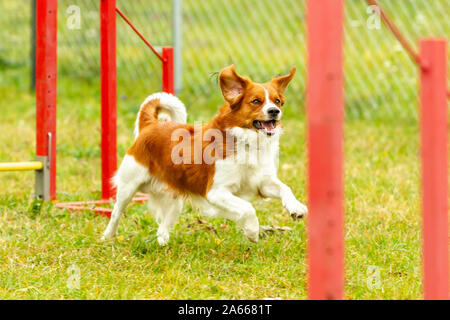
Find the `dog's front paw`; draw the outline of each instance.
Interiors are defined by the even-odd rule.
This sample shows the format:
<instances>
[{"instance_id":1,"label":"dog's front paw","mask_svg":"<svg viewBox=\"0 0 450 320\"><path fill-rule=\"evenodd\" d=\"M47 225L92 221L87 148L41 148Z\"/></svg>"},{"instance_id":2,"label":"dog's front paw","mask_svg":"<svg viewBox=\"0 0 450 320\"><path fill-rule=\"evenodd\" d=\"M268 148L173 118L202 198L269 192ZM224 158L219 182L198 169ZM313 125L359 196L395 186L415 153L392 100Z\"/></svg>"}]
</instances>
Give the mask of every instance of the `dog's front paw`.
<instances>
[{"instance_id":1,"label":"dog's front paw","mask_svg":"<svg viewBox=\"0 0 450 320\"><path fill-rule=\"evenodd\" d=\"M259 222L256 216L256 215L247 218L243 226L243 231L248 240L252 242L257 243L259 239Z\"/></svg>"},{"instance_id":2,"label":"dog's front paw","mask_svg":"<svg viewBox=\"0 0 450 320\"><path fill-rule=\"evenodd\" d=\"M286 205L286 209L287 209L291 216L294 220L302 218L306 216L308 212L308 211L307 207L300 202L296 200L294 201L288 202Z\"/></svg>"},{"instance_id":3,"label":"dog's front paw","mask_svg":"<svg viewBox=\"0 0 450 320\"><path fill-rule=\"evenodd\" d=\"M257 230L256 230L244 228L244 234L248 240L252 242L257 243L259 239L259 226Z\"/></svg>"}]
</instances>

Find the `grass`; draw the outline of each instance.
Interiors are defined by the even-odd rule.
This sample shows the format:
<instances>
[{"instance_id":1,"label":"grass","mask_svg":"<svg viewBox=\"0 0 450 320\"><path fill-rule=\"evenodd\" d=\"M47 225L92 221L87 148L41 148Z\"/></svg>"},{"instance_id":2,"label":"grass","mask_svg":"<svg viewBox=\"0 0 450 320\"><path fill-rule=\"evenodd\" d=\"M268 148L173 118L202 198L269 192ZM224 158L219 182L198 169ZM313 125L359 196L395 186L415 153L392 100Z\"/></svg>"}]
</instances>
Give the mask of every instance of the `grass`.
<instances>
[{"instance_id":1,"label":"grass","mask_svg":"<svg viewBox=\"0 0 450 320\"><path fill-rule=\"evenodd\" d=\"M50 203L43 204L30 200L33 189L33 172L20 173L1 173L0 178L0 298L9 299L255 299L267 298L306 299L306 220L293 222L278 201L253 201L261 224L292 227L291 231L264 234L258 244L249 243L232 222L225 220L206 220L188 206L184 210L167 247L159 247L155 241L156 225L144 205L131 205L121 223L117 240L112 243L101 243L99 239L108 221L89 212L71 213L57 208ZM419 200L418 127L414 115L384 117L384 113L371 111L377 121L351 115L345 124L345 198L346 221L345 231L346 289L345 297L349 299L421 299L420 204ZM59 72L58 105L58 199L64 201L97 199L100 195L100 96L98 76L87 73L86 77L71 76L68 61L70 53L62 51L63 65ZM34 95L28 92L28 64L17 44L27 37L27 33L13 34L0 43L0 131L0 161L28 160L34 158L35 124ZM289 94L284 124L285 132L281 141L279 177L290 186L301 201L306 202L306 171L305 120L302 106L292 97L303 96L302 83L305 73L299 72ZM364 73L355 74L349 54L347 60L347 85L353 93L347 98L347 108L365 103L389 106L392 96L406 100L408 107L416 105L415 86L386 86L375 94L358 79L364 79ZM122 80L119 87L118 122L118 154L120 159L132 141L132 130L137 108L143 98L150 92L139 83L135 90ZM193 104L189 92L184 92L183 97L188 103L189 122L207 120L217 109L221 100L217 86L203 103ZM387 58L381 49L367 58L370 71L376 70L376 62ZM15 6L14 0L0 3L2 11ZM69 285L79 270L79 289ZM0 27L9 25L7 20L0 20ZM14 46L3 45L16 41Z\"/></svg>"}]
</instances>

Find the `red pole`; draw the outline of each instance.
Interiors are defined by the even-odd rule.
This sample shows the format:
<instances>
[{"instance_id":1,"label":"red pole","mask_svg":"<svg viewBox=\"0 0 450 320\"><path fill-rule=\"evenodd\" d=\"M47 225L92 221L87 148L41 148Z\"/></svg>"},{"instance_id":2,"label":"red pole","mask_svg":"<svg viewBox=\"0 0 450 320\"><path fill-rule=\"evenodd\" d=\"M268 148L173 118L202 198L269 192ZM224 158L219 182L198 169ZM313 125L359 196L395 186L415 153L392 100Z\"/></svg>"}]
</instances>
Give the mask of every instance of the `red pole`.
<instances>
[{"instance_id":1,"label":"red pole","mask_svg":"<svg viewBox=\"0 0 450 320\"><path fill-rule=\"evenodd\" d=\"M308 60L306 102L308 118L308 142L309 166L308 170L309 208L310 214L308 220L308 254L309 272L308 294L310 299L343 299L344 283L343 230L344 224L343 195L343 122L344 114L342 53L343 39L343 0L307 0L307 16Z\"/></svg>"},{"instance_id":2,"label":"red pole","mask_svg":"<svg viewBox=\"0 0 450 320\"><path fill-rule=\"evenodd\" d=\"M56 88L57 84L57 0L38 0L36 4L36 156L51 156L50 161L50 197L52 200L56 199L56 124L57 92ZM49 140L51 141L51 149L48 148ZM51 134L51 140L49 138Z\"/></svg>"},{"instance_id":3,"label":"red pole","mask_svg":"<svg viewBox=\"0 0 450 320\"><path fill-rule=\"evenodd\" d=\"M174 54L173 47L163 47L162 50L162 91L169 93L174 94Z\"/></svg>"},{"instance_id":4,"label":"red pole","mask_svg":"<svg viewBox=\"0 0 450 320\"><path fill-rule=\"evenodd\" d=\"M114 196L114 191L110 181L116 171L117 165L116 139L117 131L116 127L117 113L116 106L117 102L116 55L116 0L101 0L100 4L101 36L101 106L102 128L101 142L102 164L102 199L108 199Z\"/></svg>"},{"instance_id":5,"label":"red pole","mask_svg":"<svg viewBox=\"0 0 450 320\"><path fill-rule=\"evenodd\" d=\"M425 299L449 299L448 232L448 173L447 165L448 161L447 154L447 105L446 90L447 78L446 74L447 66L446 40L440 39L427 39L420 42L420 59L423 65L420 76L421 134L422 180L423 240L423 287Z\"/></svg>"}]
</instances>

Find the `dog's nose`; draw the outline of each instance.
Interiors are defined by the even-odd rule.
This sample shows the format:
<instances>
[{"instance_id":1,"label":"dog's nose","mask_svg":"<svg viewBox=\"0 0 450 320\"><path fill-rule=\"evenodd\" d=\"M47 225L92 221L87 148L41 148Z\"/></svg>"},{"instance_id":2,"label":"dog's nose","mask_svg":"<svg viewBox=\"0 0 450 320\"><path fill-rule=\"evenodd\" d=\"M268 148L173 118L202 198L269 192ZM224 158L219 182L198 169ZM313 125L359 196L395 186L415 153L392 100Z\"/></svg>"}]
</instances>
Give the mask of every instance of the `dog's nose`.
<instances>
[{"instance_id":1,"label":"dog's nose","mask_svg":"<svg viewBox=\"0 0 450 320\"><path fill-rule=\"evenodd\" d=\"M277 108L273 107L269 109L267 110L269 111L267 111L269 115L270 116L274 118L277 117L280 112L281 111Z\"/></svg>"}]
</instances>

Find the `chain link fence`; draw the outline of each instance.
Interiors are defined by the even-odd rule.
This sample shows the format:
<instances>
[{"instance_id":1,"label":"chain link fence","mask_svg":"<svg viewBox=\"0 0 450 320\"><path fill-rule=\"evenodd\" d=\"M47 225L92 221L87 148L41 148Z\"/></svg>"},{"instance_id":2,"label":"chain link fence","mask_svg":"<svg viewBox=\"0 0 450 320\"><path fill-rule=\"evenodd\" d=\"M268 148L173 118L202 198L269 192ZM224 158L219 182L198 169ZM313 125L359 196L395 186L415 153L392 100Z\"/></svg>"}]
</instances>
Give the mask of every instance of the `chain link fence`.
<instances>
[{"instance_id":1,"label":"chain link fence","mask_svg":"<svg viewBox=\"0 0 450 320\"><path fill-rule=\"evenodd\" d=\"M208 116L215 111L222 101L217 82L217 73L222 67L234 63L239 73L249 76L257 82L263 82L278 74L287 72L293 64L299 69L295 80L287 91L288 107L292 113L304 112L306 50L305 27L305 0L181 0L182 20L181 89L178 93L189 108L189 112L198 113L208 110ZM417 115L417 83L418 73L416 67L388 29L383 26L374 9L369 7L365 0L347 0L345 10L345 81L347 117L373 119L400 118L415 119ZM99 0L59 0L58 42L59 76L78 81L87 81L99 87ZM146 95L161 89L161 66L158 60L125 23L118 16L118 54L117 59L119 104L133 104L144 99ZM450 0L380 0L380 4L411 43L416 44L419 38L429 36L448 36L450 32ZM0 69L13 68L22 65L30 66L30 50L31 0L2 0L0 4L2 11L0 25L4 27L0 35ZM155 46L173 45L173 0L117 0L117 5L133 22L136 26ZM24 86L19 76L13 79L0 79L0 84L5 81L15 81Z\"/></svg>"}]
</instances>

